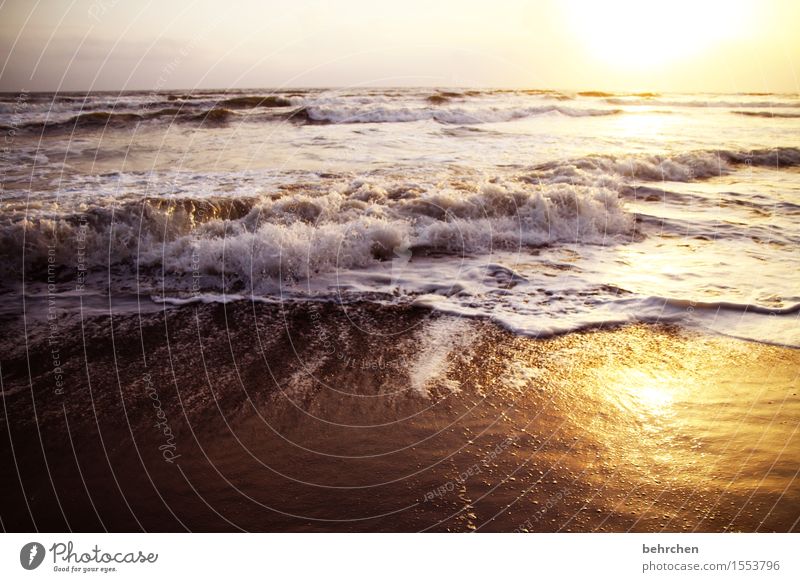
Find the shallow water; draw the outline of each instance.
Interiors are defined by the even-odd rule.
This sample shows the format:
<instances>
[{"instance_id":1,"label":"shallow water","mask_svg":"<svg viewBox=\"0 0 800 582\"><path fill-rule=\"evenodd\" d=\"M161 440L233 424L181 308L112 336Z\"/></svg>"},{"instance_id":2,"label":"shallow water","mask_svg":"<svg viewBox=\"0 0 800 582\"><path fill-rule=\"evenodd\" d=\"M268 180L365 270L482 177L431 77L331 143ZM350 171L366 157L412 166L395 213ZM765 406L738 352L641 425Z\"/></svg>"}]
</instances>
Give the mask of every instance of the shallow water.
<instances>
[{"instance_id":1,"label":"shallow water","mask_svg":"<svg viewBox=\"0 0 800 582\"><path fill-rule=\"evenodd\" d=\"M644 324L538 340L516 336L492 324L414 308L319 304L270 306L240 302L175 308L160 314L87 319L72 326L59 320L62 394L58 394L48 339L4 350L0 460L11 469L3 487L3 525L7 530L230 531L792 531L798 527L798 416L798 351Z\"/></svg>"}]
</instances>

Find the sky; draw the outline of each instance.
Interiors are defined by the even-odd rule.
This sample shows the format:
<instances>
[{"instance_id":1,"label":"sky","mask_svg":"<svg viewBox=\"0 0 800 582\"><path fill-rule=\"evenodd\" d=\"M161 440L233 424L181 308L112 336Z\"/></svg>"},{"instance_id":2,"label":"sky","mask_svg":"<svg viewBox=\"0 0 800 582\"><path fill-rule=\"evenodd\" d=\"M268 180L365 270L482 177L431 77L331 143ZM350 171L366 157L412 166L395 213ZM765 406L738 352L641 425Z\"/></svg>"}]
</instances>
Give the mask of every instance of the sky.
<instances>
[{"instance_id":1,"label":"sky","mask_svg":"<svg viewBox=\"0 0 800 582\"><path fill-rule=\"evenodd\" d=\"M0 91L154 90L216 88L381 86L497 87L619 91L800 92L800 3L796 0L677 0L654 2L639 0L402 0L225 0L0 0Z\"/></svg>"}]
</instances>

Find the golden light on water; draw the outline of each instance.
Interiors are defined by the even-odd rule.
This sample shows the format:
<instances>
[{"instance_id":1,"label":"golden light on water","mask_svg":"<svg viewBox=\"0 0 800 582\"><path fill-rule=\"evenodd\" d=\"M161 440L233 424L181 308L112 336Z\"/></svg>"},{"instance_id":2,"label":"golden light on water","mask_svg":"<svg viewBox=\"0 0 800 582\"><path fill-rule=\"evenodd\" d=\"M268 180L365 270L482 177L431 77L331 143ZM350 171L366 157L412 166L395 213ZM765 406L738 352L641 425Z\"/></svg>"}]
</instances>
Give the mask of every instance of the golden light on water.
<instances>
[{"instance_id":1,"label":"golden light on water","mask_svg":"<svg viewBox=\"0 0 800 582\"><path fill-rule=\"evenodd\" d=\"M663 108L656 105L648 107L641 105L641 99L638 105L629 112L636 114L616 116L613 120L609 120L614 129L622 139L631 140L645 137L661 139L666 139L674 133L680 121L669 115L663 115Z\"/></svg>"},{"instance_id":2,"label":"golden light on water","mask_svg":"<svg viewBox=\"0 0 800 582\"><path fill-rule=\"evenodd\" d=\"M685 378L680 382L667 370L653 370L649 371L622 366L607 369L605 373L606 389L601 391L607 400L623 410L623 414L627 414L636 419L636 424L649 432L656 432L666 427L676 413L675 405L689 388Z\"/></svg>"},{"instance_id":3,"label":"golden light on water","mask_svg":"<svg viewBox=\"0 0 800 582\"><path fill-rule=\"evenodd\" d=\"M680 349L655 356L654 346L647 342L609 351L609 357L592 371L592 405L586 405L585 416L577 422L592 429L599 444L603 442L612 463L622 473L636 474L638 479L667 479L674 483L683 483L692 490L714 492L755 487L767 491L783 487L776 464L775 451L791 447L797 437L785 427L795 418L797 401L789 396L796 391L796 373L781 359L779 351L766 348L755 354L743 349L735 358L736 366L730 366L730 357L719 347L730 345L726 340L696 339L692 350ZM757 382L751 376L750 365L762 370ZM779 470L793 471L790 462Z\"/></svg>"},{"instance_id":4,"label":"golden light on water","mask_svg":"<svg viewBox=\"0 0 800 582\"><path fill-rule=\"evenodd\" d=\"M671 411L670 406L673 401L673 392L668 382L661 378L652 378L650 382L646 382L640 386L637 399L642 408L648 411L650 414L658 416L667 416Z\"/></svg>"}]
</instances>

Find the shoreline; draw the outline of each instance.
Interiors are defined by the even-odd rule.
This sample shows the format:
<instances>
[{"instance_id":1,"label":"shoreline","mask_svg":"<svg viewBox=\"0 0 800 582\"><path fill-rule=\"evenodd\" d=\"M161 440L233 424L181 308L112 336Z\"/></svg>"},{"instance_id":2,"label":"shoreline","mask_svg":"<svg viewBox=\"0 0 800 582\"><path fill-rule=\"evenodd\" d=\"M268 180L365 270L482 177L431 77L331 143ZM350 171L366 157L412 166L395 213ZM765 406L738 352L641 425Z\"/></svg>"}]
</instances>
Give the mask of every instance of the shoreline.
<instances>
[{"instance_id":1,"label":"shoreline","mask_svg":"<svg viewBox=\"0 0 800 582\"><path fill-rule=\"evenodd\" d=\"M64 394L55 393L53 362L47 339L6 352L2 367L4 393L0 458L12 478L2 506L4 527L10 531L184 531L796 531L800 492L797 480L800 351L703 334L671 326L637 324L536 340L514 335L490 322L447 316L423 308L320 304L274 305L235 303L184 306L153 314L63 322L59 351Z\"/></svg>"}]
</instances>

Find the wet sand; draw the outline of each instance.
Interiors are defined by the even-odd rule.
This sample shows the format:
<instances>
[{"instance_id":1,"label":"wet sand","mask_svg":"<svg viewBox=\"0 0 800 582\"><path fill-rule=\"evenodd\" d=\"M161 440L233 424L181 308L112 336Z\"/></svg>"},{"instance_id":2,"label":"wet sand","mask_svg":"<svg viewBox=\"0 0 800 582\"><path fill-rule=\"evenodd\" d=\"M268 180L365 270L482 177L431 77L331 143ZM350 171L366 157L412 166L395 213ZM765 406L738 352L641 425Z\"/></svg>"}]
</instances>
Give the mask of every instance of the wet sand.
<instances>
[{"instance_id":1,"label":"wet sand","mask_svg":"<svg viewBox=\"0 0 800 582\"><path fill-rule=\"evenodd\" d=\"M490 322L453 318L420 308L365 305L239 304L192 305L144 315L58 319L53 328L7 320L2 349L3 411L0 420L0 518L6 531L422 531L797 531L800 514L799 351L659 326L637 325L538 339L515 336Z\"/></svg>"}]
</instances>

